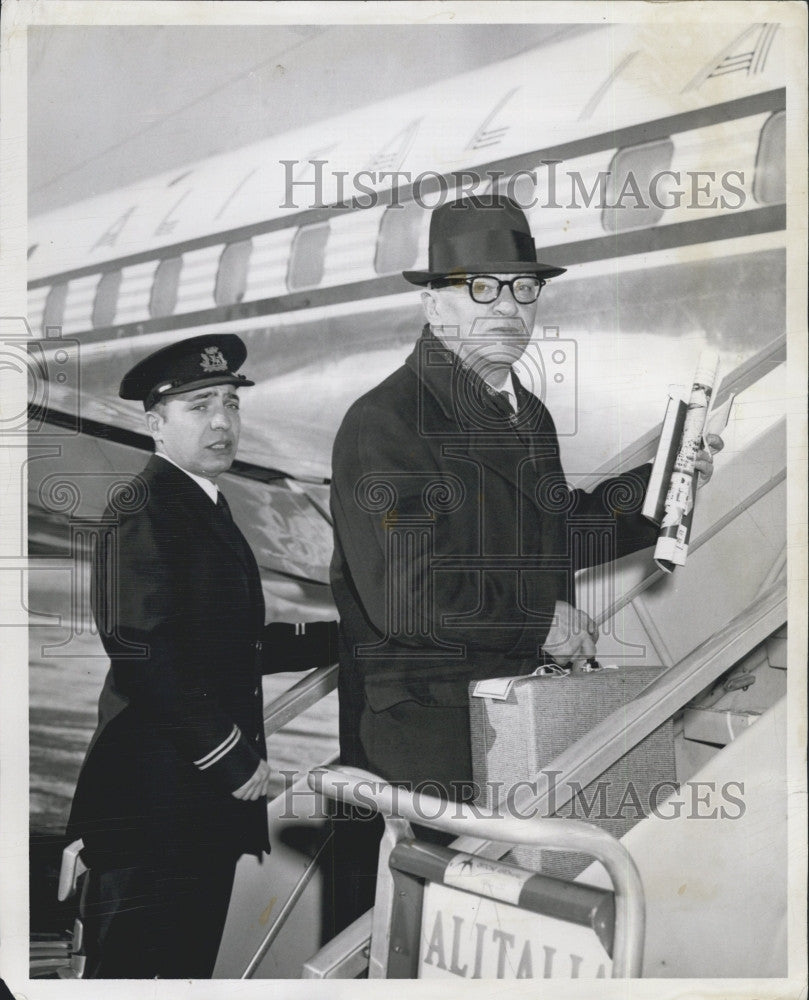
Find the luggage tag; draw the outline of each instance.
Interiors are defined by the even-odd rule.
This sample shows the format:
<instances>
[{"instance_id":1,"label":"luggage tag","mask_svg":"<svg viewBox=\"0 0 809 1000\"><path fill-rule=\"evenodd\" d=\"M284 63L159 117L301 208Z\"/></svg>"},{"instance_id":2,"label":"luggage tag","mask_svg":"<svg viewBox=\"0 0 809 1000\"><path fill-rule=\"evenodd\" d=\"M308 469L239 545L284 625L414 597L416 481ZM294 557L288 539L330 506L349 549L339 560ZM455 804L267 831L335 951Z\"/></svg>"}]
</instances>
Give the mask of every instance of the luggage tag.
<instances>
[{"instance_id":1,"label":"luggage tag","mask_svg":"<svg viewBox=\"0 0 809 1000\"><path fill-rule=\"evenodd\" d=\"M507 701L514 681L524 678L519 677L509 677L485 679L477 682L471 692L473 697L486 698L496 701ZM562 667L555 664L539 666L532 674L524 676L567 676L570 672L570 667Z\"/></svg>"},{"instance_id":2,"label":"luggage tag","mask_svg":"<svg viewBox=\"0 0 809 1000\"><path fill-rule=\"evenodd\" d=\"M478 681L473 688L471 693L473 697L484 698L488 698L497 701L506 701L516 677L505 677L503 678L495 678Z\"/></svg>"}]
</instances>

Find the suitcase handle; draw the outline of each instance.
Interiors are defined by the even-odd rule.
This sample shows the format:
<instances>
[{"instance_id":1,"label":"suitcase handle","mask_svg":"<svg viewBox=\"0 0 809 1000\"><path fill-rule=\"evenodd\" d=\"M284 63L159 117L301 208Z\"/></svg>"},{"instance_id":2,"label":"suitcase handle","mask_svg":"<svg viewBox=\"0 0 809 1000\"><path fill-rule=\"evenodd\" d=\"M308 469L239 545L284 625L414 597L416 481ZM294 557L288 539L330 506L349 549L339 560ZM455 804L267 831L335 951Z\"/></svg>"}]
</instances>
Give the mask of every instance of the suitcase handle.
<instances>
[{"instance_id":1,"label":"suitcase handle","mask_svg":"<svg viewBox=\"0 0 809 1000\"><path fill-rule=\"evenodd\" d=\"M587 659L579 670L573 671L570 665L561 666L554 663L546 664L542 665L532 672L531 676L569 676L572 672L579 673L587 673L601 670L618 669L617 665L612 664L608 665L601 665L594 656Z\"/></svg>"}]
</instances>

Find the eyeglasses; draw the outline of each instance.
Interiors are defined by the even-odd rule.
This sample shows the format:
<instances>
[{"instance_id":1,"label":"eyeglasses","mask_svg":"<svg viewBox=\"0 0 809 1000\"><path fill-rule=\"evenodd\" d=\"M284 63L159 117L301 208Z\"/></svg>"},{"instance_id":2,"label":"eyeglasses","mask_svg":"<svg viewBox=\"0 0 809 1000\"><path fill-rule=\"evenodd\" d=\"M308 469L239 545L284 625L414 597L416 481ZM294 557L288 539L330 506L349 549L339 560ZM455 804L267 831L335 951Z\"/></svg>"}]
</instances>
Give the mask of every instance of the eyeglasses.
<instances>
[{"instance_id":1,"label":"eyeglasses","mask_svg":"<svg viewBox=\"0 0 809 1000\"><path fill-rule=\"evenodd\" d=\"M529 304L535 302L538 298L545 281L534 276L520 275L508 280L502 280L490 275L476 275L465 279L442 279L431 283L433 287L442 287L465 284L473 301L480 304L489 304L495 302L499 297L503 287L507 286L511 291L514 300L520 304Z\"/></svg>"}]
</instances>

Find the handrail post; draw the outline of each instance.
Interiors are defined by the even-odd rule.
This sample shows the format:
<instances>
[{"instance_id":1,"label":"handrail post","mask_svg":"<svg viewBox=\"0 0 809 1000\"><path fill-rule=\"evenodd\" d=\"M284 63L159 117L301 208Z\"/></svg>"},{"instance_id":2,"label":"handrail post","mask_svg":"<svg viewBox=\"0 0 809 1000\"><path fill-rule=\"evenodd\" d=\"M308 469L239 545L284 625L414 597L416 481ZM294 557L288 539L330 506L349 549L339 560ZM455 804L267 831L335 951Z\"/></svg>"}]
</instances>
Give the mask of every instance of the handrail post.
<instances>
[{"instance_id":1,"label":"handrail post","mask_svg":"<svg viewBox=\"0 0 809 1000\"><path fill-rule=\"evenodd\" d=\"M390 858L394 848L399 841L412 838L413 834L410 824L406 820L390 816L385 816L385 827L379 850L378 861L375 904L372 911L372 928L368 970L368 979L385 979L387 973L388 937L395 900L395 891L393 873L390 867Z\"/></svg>"}]
</instances>

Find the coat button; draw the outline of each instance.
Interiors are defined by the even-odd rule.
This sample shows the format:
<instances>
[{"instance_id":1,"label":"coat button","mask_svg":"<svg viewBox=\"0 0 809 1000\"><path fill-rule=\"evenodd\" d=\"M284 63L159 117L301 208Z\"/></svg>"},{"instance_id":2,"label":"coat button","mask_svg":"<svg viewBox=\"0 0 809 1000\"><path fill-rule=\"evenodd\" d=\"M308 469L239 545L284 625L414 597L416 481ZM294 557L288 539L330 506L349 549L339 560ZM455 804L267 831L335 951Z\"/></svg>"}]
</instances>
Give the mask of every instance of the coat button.
<instances>
[{"instance_id":1,"label":"coat button","mask_svg":"<svg viewBox=\"0 0 809 1000\"><path fill-rule=\"evenodd\" d=\"M253 694L255 697L259 696L260 692L260 688L258 685L254 690Z\"/></svg>"}]
</instances>

